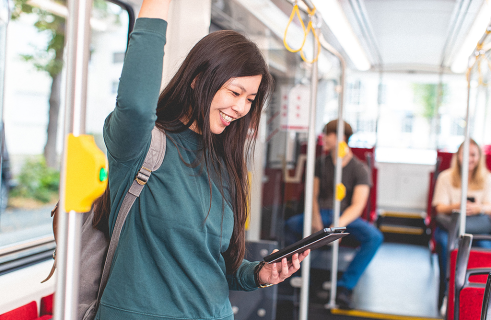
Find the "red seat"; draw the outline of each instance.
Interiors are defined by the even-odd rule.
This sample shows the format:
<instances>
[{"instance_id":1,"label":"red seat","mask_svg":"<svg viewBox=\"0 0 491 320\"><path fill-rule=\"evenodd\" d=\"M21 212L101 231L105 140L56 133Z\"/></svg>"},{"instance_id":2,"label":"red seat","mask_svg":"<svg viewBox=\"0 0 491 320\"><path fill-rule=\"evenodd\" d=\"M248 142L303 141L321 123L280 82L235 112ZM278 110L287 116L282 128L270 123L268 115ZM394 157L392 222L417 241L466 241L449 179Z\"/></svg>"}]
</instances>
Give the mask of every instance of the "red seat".
<instances>
[{"instance_id":1,"label":"red seat","mask_svg":"<svg viewBox=\"0 0 491 320\"><path fill-rule=\"evenodd\" d=\"M53 314L53 304L54 294L51 294L47 296L41 298L40 307L40 316L51 315Z\"/></svg>"},{"instance_id":2,"label":"red seat","mask_svg":"<svg viewBox=\"0 0 491 320\"><path fill-rule=\"evenodd\" d=\"M459 310L459 320L479 320L481 315L481 310L484 291L484 285L487 279L487 275L491 269L491 251L482 249L474 249L470 250L470 244L472 241L472 235L464 235L471 240L466 244L462 245L462 237L459 243L459 249L453 250L450 255L450 274L448 288L447 315L447 320L455 320L455 302L458 300ZM464 255L459 255L457 250L463 250ZM458 299L456 297L456 290L460 293ZM458 271L457 263L463 269ZM456 283L461 288L456 288ZM458 280L459 276L462 279Z\"/></svg>"},{"instance_id":3,"label":"red seat","mask_svg":"<svg viewBox=\"0 0 491 320\"><path fill-rule=\"evenodd\" d=\"M376 219L377 201L377 181L378 171L375 165L375 147L370 148L351 148L354 155L360 160L364 162L368 165L371 174L372 182L372 187L370 188L370 192L368 202L366 206L362 215L362 218L370 222L374 221Z\"/></svg>"},{"instance_id":4,"label":"red seat","mask_svg":"<svg viewBox=\"0 0 491 320\"><path fill-rule=\"evenodd\" d=\"M0 320L35 320L38 316L38 312L37 303L34 301L31 302L1 315L0 316Z\"/></svg>"},{"instance_id":5,"label":"red seat","mask_svg":"<svg viewBox=\"0 0 491 320\"><path fill-rule=\"evenodd\" d=\"M481 316L482 301L484 294L484 287L464 287L461 291L460 296L459 307L460 313L459 320L479 320Z\"/></svg>"}]
</instances>

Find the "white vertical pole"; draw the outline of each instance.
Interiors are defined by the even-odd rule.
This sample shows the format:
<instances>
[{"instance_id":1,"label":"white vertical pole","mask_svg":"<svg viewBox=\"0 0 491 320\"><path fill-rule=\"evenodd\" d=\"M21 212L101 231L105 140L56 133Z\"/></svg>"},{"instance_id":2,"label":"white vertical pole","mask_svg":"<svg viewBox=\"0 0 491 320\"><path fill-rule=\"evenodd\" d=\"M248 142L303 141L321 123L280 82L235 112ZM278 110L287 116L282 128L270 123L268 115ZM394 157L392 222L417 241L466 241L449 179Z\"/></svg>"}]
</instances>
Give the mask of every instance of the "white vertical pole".
<instances>
[{"instance_id":1,"label":"white vertical pole","mask_svg":"<svg viewBox=\"0 0 491 320\"><path fill-rule=\"evenodd\" d=\"M469 155L469 137L470 133L469 122L470 107L471 85L471 71L473 64L469 63L469 68L467 74L468 93L467 100L467 107L465 121L465 137L464 144L462 149L463 155L463 160L461 166L461 194L460 217L460 221L459 236L461 236L465 233L466 223L466 205L467 201L468 179Z\"/></svg>"},{"instance_id":2,"label":"white vertical pole","mask_svg":"<svg viewBox=\"0 0 491 320\"><path fill-rule=\"evenodd\" d=\"M80 250L82 215L73 211L68 213L64 211L65 206L66 166L66 139L68 134L72 133L76 136L85 133L85 116L90 34L90 17L92 5L92 0L68 0L69 14L67 18L67 30L66 34L67 46L67 79L65 113L65 128L64 132L65 146L60 183L60 204L58 212L58 227L57 264L58 272L56 288L54 315L55 320L75 319L77 316Z\"/></svg>"},{"instance_id":3,"label":"white vertical pole","mask_svg":"<svg viewBox=\"0 0 491 320\"><path fill-rule=\"evenodd\" d=\"M315 60L312 65L311 80L310 105L309 120L309 127L307 149L306 180L305 189L304 224L303 235L305 237L311 234L313 199L313 190L315 169L316 135L315 131L316 109L317 97L318 75L318 60ZM310 254L302 263L302 282L300 300L299 320L308 320L309 283L310 275ZM319 23L320 24L322 20L318 15L311 17L317 36L321 32ZM318 42L314 40L313 52L315 56L318 51Z\"/></svg>"},{"instance_id":4,"label":"white vertical pole","mask_svg":"<svg viewBox=\"0 0 491 320\"><path fill-rule=\"evenodd\" d=\"M338 106L338 116L337 139L336 157L337 156L335 171L334 194L333 226L335 227L339 225L340 208L340 201L338 201L336 196L337 190L337 185L341 183L342 173L342 159L339 158L339 148L340 142L344 140L344 122L343 118L344 100L346 65L345 61L341 54L325 40L323 36L320 36L320 42L322 47L337 57L340 62L341 70L339 89ZM338 251L339 245L336 240L332 245L332 257L331 280L331 288L330 301L326 307L331 308L335 308L335 301L337 282L338 258Z\"/></svg>"},{"instance_id":5,"label":"white vertical pole","mask_svg":"<svg viewBox=\"0 0 491 320\"><path fill-rule=\"evenodd\" d=\"M335 227L339 226L340 208L341 201L337 197L337 186L342 182L342 159L340 156L340 152L339 148L342 141L344 141L344 121L343 114L344 98L345 66L343 62L341 62L341 66L340 87L338 101L338 116L337 135L336 158L335 172L334 191L333 226ZM335 301L337 286L338 256L339 258L339 244L336 240L332 245L332 256L331 279L331 292L329 305L332 309L335 305Z\"/></svg>"}]
</instances>

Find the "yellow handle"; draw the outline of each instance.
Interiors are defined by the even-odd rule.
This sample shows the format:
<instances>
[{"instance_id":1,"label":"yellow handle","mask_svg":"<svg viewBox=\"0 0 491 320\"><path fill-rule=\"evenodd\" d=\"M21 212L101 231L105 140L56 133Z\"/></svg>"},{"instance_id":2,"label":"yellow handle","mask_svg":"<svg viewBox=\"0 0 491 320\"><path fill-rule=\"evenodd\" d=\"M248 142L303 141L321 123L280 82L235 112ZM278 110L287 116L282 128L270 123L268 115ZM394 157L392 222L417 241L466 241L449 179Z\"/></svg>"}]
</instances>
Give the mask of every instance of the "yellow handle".
<instances>
[{"instance_id":1,"label":"yellow handle","mask_svg":"<svg viewBox=\"0 0 491 320\"><path fill-rule=\"evenodd\" d=\"M341 183L338 183L336 187L336 200L341 201L345 198L346 194L346 190L345 186Z\"/></svg>"},{"instance_id":2,"label":"yellow handle","mask_svg":"<svg viewBox=\"0 0 491 320\"><path fill-rule=\"evenodd\" d=\"M105 155L96 145L93 137L89 135L81 135L77 137L70 133L67 138L66 155L66 160L65 203L65 211L85 212L90 211L92 204L104 191L107 185L107 163Z\"/></svg>"},{"instance_id":3,"label":"yellow handle","mask_svg":"<svg viewBox=\"0 0 491 320\"><path fill-rule=\"evenodd\" d=\"M299 8L297 4L295 4L292 11L291 15L286 28L285 31L283 41L285 46L287 50L294 53L297 52L301 51L305 43L306 39L306 35L304 37L301 47L298 49L293 49L288 45L286 40L287 36L287 32L289 27L295 16L295 14L297 15L303 30L304 34L306 34L306 32L305 26L300 14Z\"/></svg>"},{"instance_id":4,"label":"yellow handle","mask_svg":"<svg viewBox=\"0 0 491 320\"><path fill-rule=\"evenodd\" d=\"M307 29L305 32L304 41L304 45L309 32L311 31L314 37L314 39L317 43L317 52L313 60L309 61L306 58L302 49L301 53L301 56L304 61L310 64L313 63L318 60L319 57L321 52L321 48L320 41L316 32L312 25L312 20L310 20L308 24ZM310 17L314 15L316 10L315 6L311 12L309 9L308 13ZM302 46L301 50L302 48L303 50L303 44Z\"/></svg>"}]
</instances>

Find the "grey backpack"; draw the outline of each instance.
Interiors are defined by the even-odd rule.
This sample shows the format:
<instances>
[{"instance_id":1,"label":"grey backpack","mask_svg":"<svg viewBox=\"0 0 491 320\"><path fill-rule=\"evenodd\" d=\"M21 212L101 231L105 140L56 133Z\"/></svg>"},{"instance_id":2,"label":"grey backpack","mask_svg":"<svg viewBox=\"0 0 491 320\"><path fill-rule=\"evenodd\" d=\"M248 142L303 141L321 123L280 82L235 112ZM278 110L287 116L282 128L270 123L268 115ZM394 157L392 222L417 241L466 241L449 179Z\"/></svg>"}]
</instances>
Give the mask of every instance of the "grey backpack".
<instances>
[{"instance_id":1,"label":"grey backpack","mask_svg":"<svg viewBox=\"0 0 491 320\"><path fill-rule=\"evenodd\" d=\"M164 158L166 147L166 140L165 133L154 127L150 146L142 166L125 196L119 211L110 241L107 240L103 232L93 227L92 224L94 214L93 210L83 214L83 221L81 241L79 300L77 318L83 320L93 320L97 312L101 297L108 280L111 264L125 220L134 202L141 192L148 180L152 172L158 169L162 163ZM56 265L56 257L50 275L43 282L48 280L54 272ZM52 211L55 212L57 208Z\"/></svg>"}]
</instances>

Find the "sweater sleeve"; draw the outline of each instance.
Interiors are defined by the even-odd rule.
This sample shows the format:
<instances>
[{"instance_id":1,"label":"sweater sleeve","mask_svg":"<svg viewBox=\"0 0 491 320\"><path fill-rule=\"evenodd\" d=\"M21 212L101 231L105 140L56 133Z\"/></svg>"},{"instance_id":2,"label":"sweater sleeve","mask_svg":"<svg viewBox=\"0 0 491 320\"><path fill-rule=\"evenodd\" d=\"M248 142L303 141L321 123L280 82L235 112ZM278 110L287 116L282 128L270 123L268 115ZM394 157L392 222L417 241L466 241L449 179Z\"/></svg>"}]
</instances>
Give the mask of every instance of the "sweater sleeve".
<instances>
[{"instance_id":1,"label":"sweater sleeve","mask_svg":"<svg viewBox=\"0 0 491 320\"><path fill-rule=\"evenodd\" d=\"M167 22L161 19L140 18L136 20L134 29L131 34L119 84L115 110L106 118L104 129L104 140L109 153L118 161L127 161L138 157L147 146L151 138L151 132L156 120L156 109L160 91L162 75L164 48L166 37Z\"/></svg>"},{"instance_id":2,"label":"sweater sleeve","mask_svg":"<svg viewBox=\"0 0 491 320\"><path fill-rule=\"evenodd\" d=\"M254 270L256 266L257 266L259 262L250 262L244 259L242 263L233 275L227 274L227 279L230 290L243 291L252 291L257 289L254 277Z\"/></svg>"},{"instance_id":3,"label":"sweater sleeve","mask_svg":"<svg viewBox=\"0 0 491 320\"><path fill-rule=\"evenodd\" d=\"M436 206L440 204L446 205L450 205L452 204L450 192L451 193L450 187L451 188L450 180L448 178L449 176L446 171L442 171L439 175L436 182L432 203L432 206Z\"/></svg>"}]
</instances>

